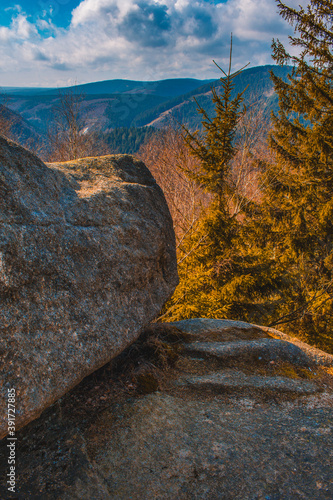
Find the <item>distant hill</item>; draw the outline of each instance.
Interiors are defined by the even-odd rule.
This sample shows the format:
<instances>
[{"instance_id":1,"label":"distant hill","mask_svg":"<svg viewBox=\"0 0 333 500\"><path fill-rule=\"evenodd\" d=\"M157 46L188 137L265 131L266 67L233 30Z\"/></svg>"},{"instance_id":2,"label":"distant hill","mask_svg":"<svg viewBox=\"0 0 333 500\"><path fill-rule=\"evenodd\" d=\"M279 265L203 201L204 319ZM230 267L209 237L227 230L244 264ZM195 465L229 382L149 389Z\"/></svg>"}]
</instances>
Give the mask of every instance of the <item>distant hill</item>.
<instances>
[{"instance_id":1,"label":"distant hill","mask_svg":"<svg viewBox=\"0 0 333 500\"><path fill-rule=\"evenodd\" d=\"M194 97L210 116L214 116L214 106L211 99L212 95L211 89L213 85L218 91L221 87L221 80L170 79L153 82L143 82L127 80L113 80L91 83L63 89L6 89L9 98L8 107L14 112L21 115L25 123L29 125L38 134L45 135L48 127L54 118L53 112L59 101L59 93L73 91L85 96L80 109L85 122L85 130L90 130L101 133L107 132L125 127L132 128L131 137L134 136L133 128L149 127L162 128L172 119L177 122L185 125L192 130L201 127L201 117L197 111L197 107ZM286 79L291 68L270 65L251 68L245 70L235 78L235 93L240 92L247 87L244 96L244 102L248 107L255 103L268 114L279 106L270 77L270 71ZM109 136L110 143L116 138L117 143L120 136L117 131L115 136ZM144 137L145 133L137 136Z\"/></svg>"},{"instance_id":2,"label":"distant hill","mask_svg":"<svg viewBox=\"0 0 333 500\"><path fill-rule=\"evenodd\" d=\"M59 95L71 91L84 96L84 102L82 106L82 111L89 127L95 130L108 130L121 127L130 127L137 116L157 107L164 102L194 90L214 80L178 79L171 79L152 82L148 82L124 80L112 80L56 89L32 89L2 88L10 100L8 105L14 111L19 113L40 132L45 133L49 124L53 119L52 112L59 101Z\"/></svg>"},{"instance_id":3,"label":"distant hill","mask_svg":"<svg viewBox=\"0 0 333 500\"><path fill-rule=\"evenodd\" d=\"M143 94L158 95L158 96L171 98L191 91L203 85L214 81L213 79L207 80L202 80L187 78L181 78L177 79L169 79L157 81L138 81L117 79L78 85L74 87L52 88L30 88L2 87L4 93L14 95L34 96L37 95L57 95L58 92L67 92L74 88L76 92L89 96L131 93L134 94L138 93Z\"/></svg>"},{"instance_id":4,"label":"distant hill","mask_svg":"<svg viewBox=\"0 0 333 500\"><path fill-rule=\"evenodd\" d=\"M38 87L34 88L28 87L0 87L0 90L2 94L11 95L17 95L15 94L28 96L33 95L39 95L45 92L52 91L56 91L56 89L48 88L44 88Z\"/></svg>"},{"instance_id":5,"label":"distant hill","mask_svg":"<svg viewBox=\"0 0 333 500\"><path fill-rule=\"evenodd\" d=\"M211 88L215 87L218 91L222 85L220 79L211 83L206 84L188 93L162 103L155 108L150 109L136 116L133 125L138 126L151 126L159 128L163 127L169 122L171 118L180 123L184 124L191 129L196 129L201 127L201 116L197 111L197 105L194 99L208 112L209 116L213 116L214 112L214 105L212 101L212 93ZM234 95L246 89L244 93L244 104L250 106L255 104L266 109L267 114L272 110L276 111L278 107L278 100L274 90L273 84L270 78L270 71L274 71L274 73L285 80L292 67L283 67L268 65L252 68L245 70L234 79Z\"/></svg>"},{"instance_id":6,"label":"distant hill","mask_svg":"<svg viewBox=\"0 0 333 500\"><path fill-rule=\"evenodd\" d=\"M33 146L40 141L40 137L35 128L28 122L18 113L10 109L6 106L0 104L0 124L3 119L6 123L10 123L9 138L15 141L19 142L23 145L28 145ZM1 128L0 133L1 135Z\"/></svg>"},{"instance_id":7,"label":"distant hill","mask_svg":"<svg viewBox=\"0 0 333 500\"><path fill-rule=\"evenodd\" d=\"M86 128L96 131L107 131L115 128L132 126L132 123L136 116L156 107L167 100L166 98L159 96L147 94L128 94L111 94L87 95L81 105L81 113L86 124ZM10 101L8 105L12 110L20 114L33 126L41 133L46 133L48 127L52 122L54 118L53 112L59 103L59 93L55 94L47 94L26 96L20 95L10 95Z\"/></svg>"},{"instance_id":8,"label":"distant hill","mask_svg":"<svg viewBox=\"0 0 333 500\"><path fill-rule=\"evenodd\" d=\"M110 80L99 82L77 85L75 88L77 92L85 94L87 96L93 95L118 94L147 94L171 98L191 91L214 80L180 79L166 79L168 80L154 81L150 82L146 81L118 80ZM72 87L58 89L62 92L65 92L71 89ZM53 90L49 90L44 94L50 94Z\"/></svg>"}]
</instances>

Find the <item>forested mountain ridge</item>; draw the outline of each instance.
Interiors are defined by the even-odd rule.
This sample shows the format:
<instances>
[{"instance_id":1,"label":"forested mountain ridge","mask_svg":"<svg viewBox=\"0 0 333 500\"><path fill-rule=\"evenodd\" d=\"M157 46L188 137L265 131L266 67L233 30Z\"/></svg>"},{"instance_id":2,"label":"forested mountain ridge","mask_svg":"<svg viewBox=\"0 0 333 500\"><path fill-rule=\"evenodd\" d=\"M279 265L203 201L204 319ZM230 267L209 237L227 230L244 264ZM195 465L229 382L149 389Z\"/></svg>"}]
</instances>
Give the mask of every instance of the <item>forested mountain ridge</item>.
<instances>
[{"instance_id":1,"label":"forested mountain ridge","mask_svg":"<svg viewBox=\"0 0 333 500\"><path fill-rule=\"evenodd\" d=\"M45 133L48 126L53 120L53 110L57 107L61 94L72 91L82 96L81 111L86 123L86 128L97 131L107 131L121 127L141 127L149 125L158 128L164 127L171 117L192 129L200 127L200 118L196 110L195 98L209 113L213 113L213 108L211 104L211 86L219 88L221 84L220 80L169 79L156 82L137 82L122 80L116 80L92 83L64 89L42 89L39 94L36 89L22 89L21 94L18 89L9 89L6 93L9 98L8 107L19 114L41 133ZM262 66L244 70L235 80L235 93L249 85L244 96L246 105L257 103L267 109L267 113L277 108L277 101L270 78L270 69L278 76L285 78L290 70L290 67L268 66Z\"/></svg>"},{"instance_id":2,"label":"forested mountain ridge","mask_svg":"<svg viewBox=\"0 0 333 500\"><path fill-rule=\"evenodd\" d=\"M216 88L219 92L221 88L221 81L219 79L211 83L207 84L186 94L177 97L137 116L133 124L137 126L149 125L161 128L172 118L181 123L186 124L189 129L201 128L201 118L197 111L197 105L195 99L207 112L211 117L214 113L214 106L212 102L212 87ZM270 77L270 71L273 71L276 76L286 79L291 67L281 67L273 65L266 65L247 69L235 77L234 81L235 85L233 93L235 95L245 89L244 97L244 101L247 106L256 104L266 109L268 114L272 110L276 111L278 107L278 102L277 97L274 92L274 87Z\"/></svg>"},{"instance_id":3,"label":"forested mountain ridge","mask_svg":"<svg viewBox=\"0 0 333 500\"><path fill-rule=\"evenodd\" d=\"M213 79L200 80L192 78L175 78L156 81L140 81L121 79L108 80L83 84L75 85L77 91L86 95L97 95L131 93L144 93L170 97L183 94L191 91L215 80ZM69 91L73 86L58 88L14 87L3 87L3 92L10 94L24 95L28 96L37 95L56 95L58 91L63 92Z\"/></svg>"}]
</instances>

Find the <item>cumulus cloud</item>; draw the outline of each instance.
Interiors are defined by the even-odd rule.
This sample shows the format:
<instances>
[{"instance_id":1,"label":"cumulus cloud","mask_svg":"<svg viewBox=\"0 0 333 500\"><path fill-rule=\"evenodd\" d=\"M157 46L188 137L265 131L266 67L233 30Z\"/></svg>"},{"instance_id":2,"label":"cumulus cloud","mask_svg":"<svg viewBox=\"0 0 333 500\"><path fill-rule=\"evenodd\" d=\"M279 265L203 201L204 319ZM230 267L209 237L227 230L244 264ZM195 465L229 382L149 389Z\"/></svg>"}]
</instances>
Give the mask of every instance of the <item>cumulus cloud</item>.
<instances>
[{"instance_id":1,"label":"cumulus cloud","mask_svg":"<svg viewBox=\"0 0 333 500\"><path fill-rule=\"evenodd\" d=\"M219 77L211 61L216 58L222 65L227 63L231 32L233 32L235 69L250 61L252 65L271 63L270 54L271 39L276 36L285 41L292 29L279 17L275 0L227 0L215 3L208 0L83 0L72 12L71 24L65 29L56 26L42 14L33 19L20 10L13 12L11 26L0 26L0 46L2 77L1 85L10 84L9 80L19 71L22 76L22 84L54 85L68 83L68 79L84 82L110 78L128 78L149 80L171 77L193 77L202 78Z\"/></svg>"},{"instance_id":2,"label":"cumulus cloud","mask_svg":"<svg viewBox=\"0 0 333 500\"><path fill-rule=\"evenodd\" d=\"M158 47L169 44L169 37L168 35L171 29L171 18L168 14L166 6L145 2L141 2L134 6L138 8L130 10L118 26L118 32L123 33L127 40L139 44L143 47Z\"/></svg>"},{"instance_id":3,"label":"cumulus cloud","mask_svg":"<svg viewBox=\"0 0 333 500\"><path fill-rule=\"evenodd\" d=\"M0 40L5 42L10 40L18 43L21 41L33 38L37 32L36 28L30 23L27 20L25 16L20 13L13 17L10 27L0 27Z\"/></svg>"}]
</instances>

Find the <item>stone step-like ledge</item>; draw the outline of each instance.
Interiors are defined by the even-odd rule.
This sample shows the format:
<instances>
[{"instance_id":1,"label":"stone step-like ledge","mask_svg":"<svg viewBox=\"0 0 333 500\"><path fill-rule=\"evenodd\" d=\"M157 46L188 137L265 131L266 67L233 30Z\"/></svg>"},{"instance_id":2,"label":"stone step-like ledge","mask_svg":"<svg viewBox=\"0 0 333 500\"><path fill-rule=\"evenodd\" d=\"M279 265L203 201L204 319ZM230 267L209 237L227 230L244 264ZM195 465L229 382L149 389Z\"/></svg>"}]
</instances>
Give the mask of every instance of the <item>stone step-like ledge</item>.
<instances>
[{"instance_id":1,"label":"stone step-like ledge","mask_svg":"<svg viewBox=\"0 0 333 500\"><path fill-rule=\"evenodd\" d=\"M234 391L244 390L267 391L276 391L284 393L291 393L299 395L308 395L316 393L320 390L316 384L310 381L297 380L284 377L275 377L251 375L247 375L240 371L230 369L221 372L217 372L203 376L189 376L179 379L176 384L178 386L183 386L194 389L200 390L204 389L221 392L233 390Z\"/></svg>"},{"instance_id":2,"label":"stone step-like ledge","mask_svg":"<svg viewBox=\"0 0 333 500\"><path fill-rule=\"evenodd\" d=\"M257 359L267 361L287 361L299 366L311 366L316 364L312 356L310 351L304 352L299 346L283 340L277 339L268 339L246 340L227 342L199 342L187 343L184 347L184 352L192 356L207 357L213 357L223 361L234 359L240 359L243 361Z\"/></svg>"}]
</instances>

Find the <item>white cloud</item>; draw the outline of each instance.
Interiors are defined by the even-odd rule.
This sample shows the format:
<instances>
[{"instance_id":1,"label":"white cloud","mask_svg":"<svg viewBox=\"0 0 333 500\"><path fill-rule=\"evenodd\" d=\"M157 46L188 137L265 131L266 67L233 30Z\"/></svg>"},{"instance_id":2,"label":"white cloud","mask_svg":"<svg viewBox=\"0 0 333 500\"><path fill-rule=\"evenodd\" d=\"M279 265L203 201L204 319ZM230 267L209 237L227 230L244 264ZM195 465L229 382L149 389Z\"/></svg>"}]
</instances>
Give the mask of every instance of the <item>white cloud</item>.
<instances>
[{"instance_id":1,"label":"white cloud","mask_svg":"<svg viewBox=\"0 0 333 500\"><path fill-rule=\"evenodd\" d=\"M278 14L275 0L229 0L225 3L215 4L202 0L83 0L73 12L70 27L61 30L45 19L37 19L33 24L26 15L18 10L14 11L10 27L0 27L0 65L2 72L1 86L17 84L18 71L23 84L54 86L66 82L70 79L84 82L110 78L157 79L170 77L189 76L202 78L219 77L211 62L213 58L226 65L229 52L230 33L233 32L234 48L234 68L239 67L250 60L253 65L271 63L270 54L271 39L276 36L286 41L286 36L291 30Z\"/></svg>"},{"instance_id":2,"label":"white cloud","mask_svg":"<svg viewBox=\"0 0 333 500\"><path fill-rule=\"evenodd\" d=\"M10 27L0 27L0 40L5 41L11 40L18 43L29 39L34 37L37 33L35 26L28 22L27 17L23 14L19 13L13 17Z\"/></svg>"}]
</instances>

